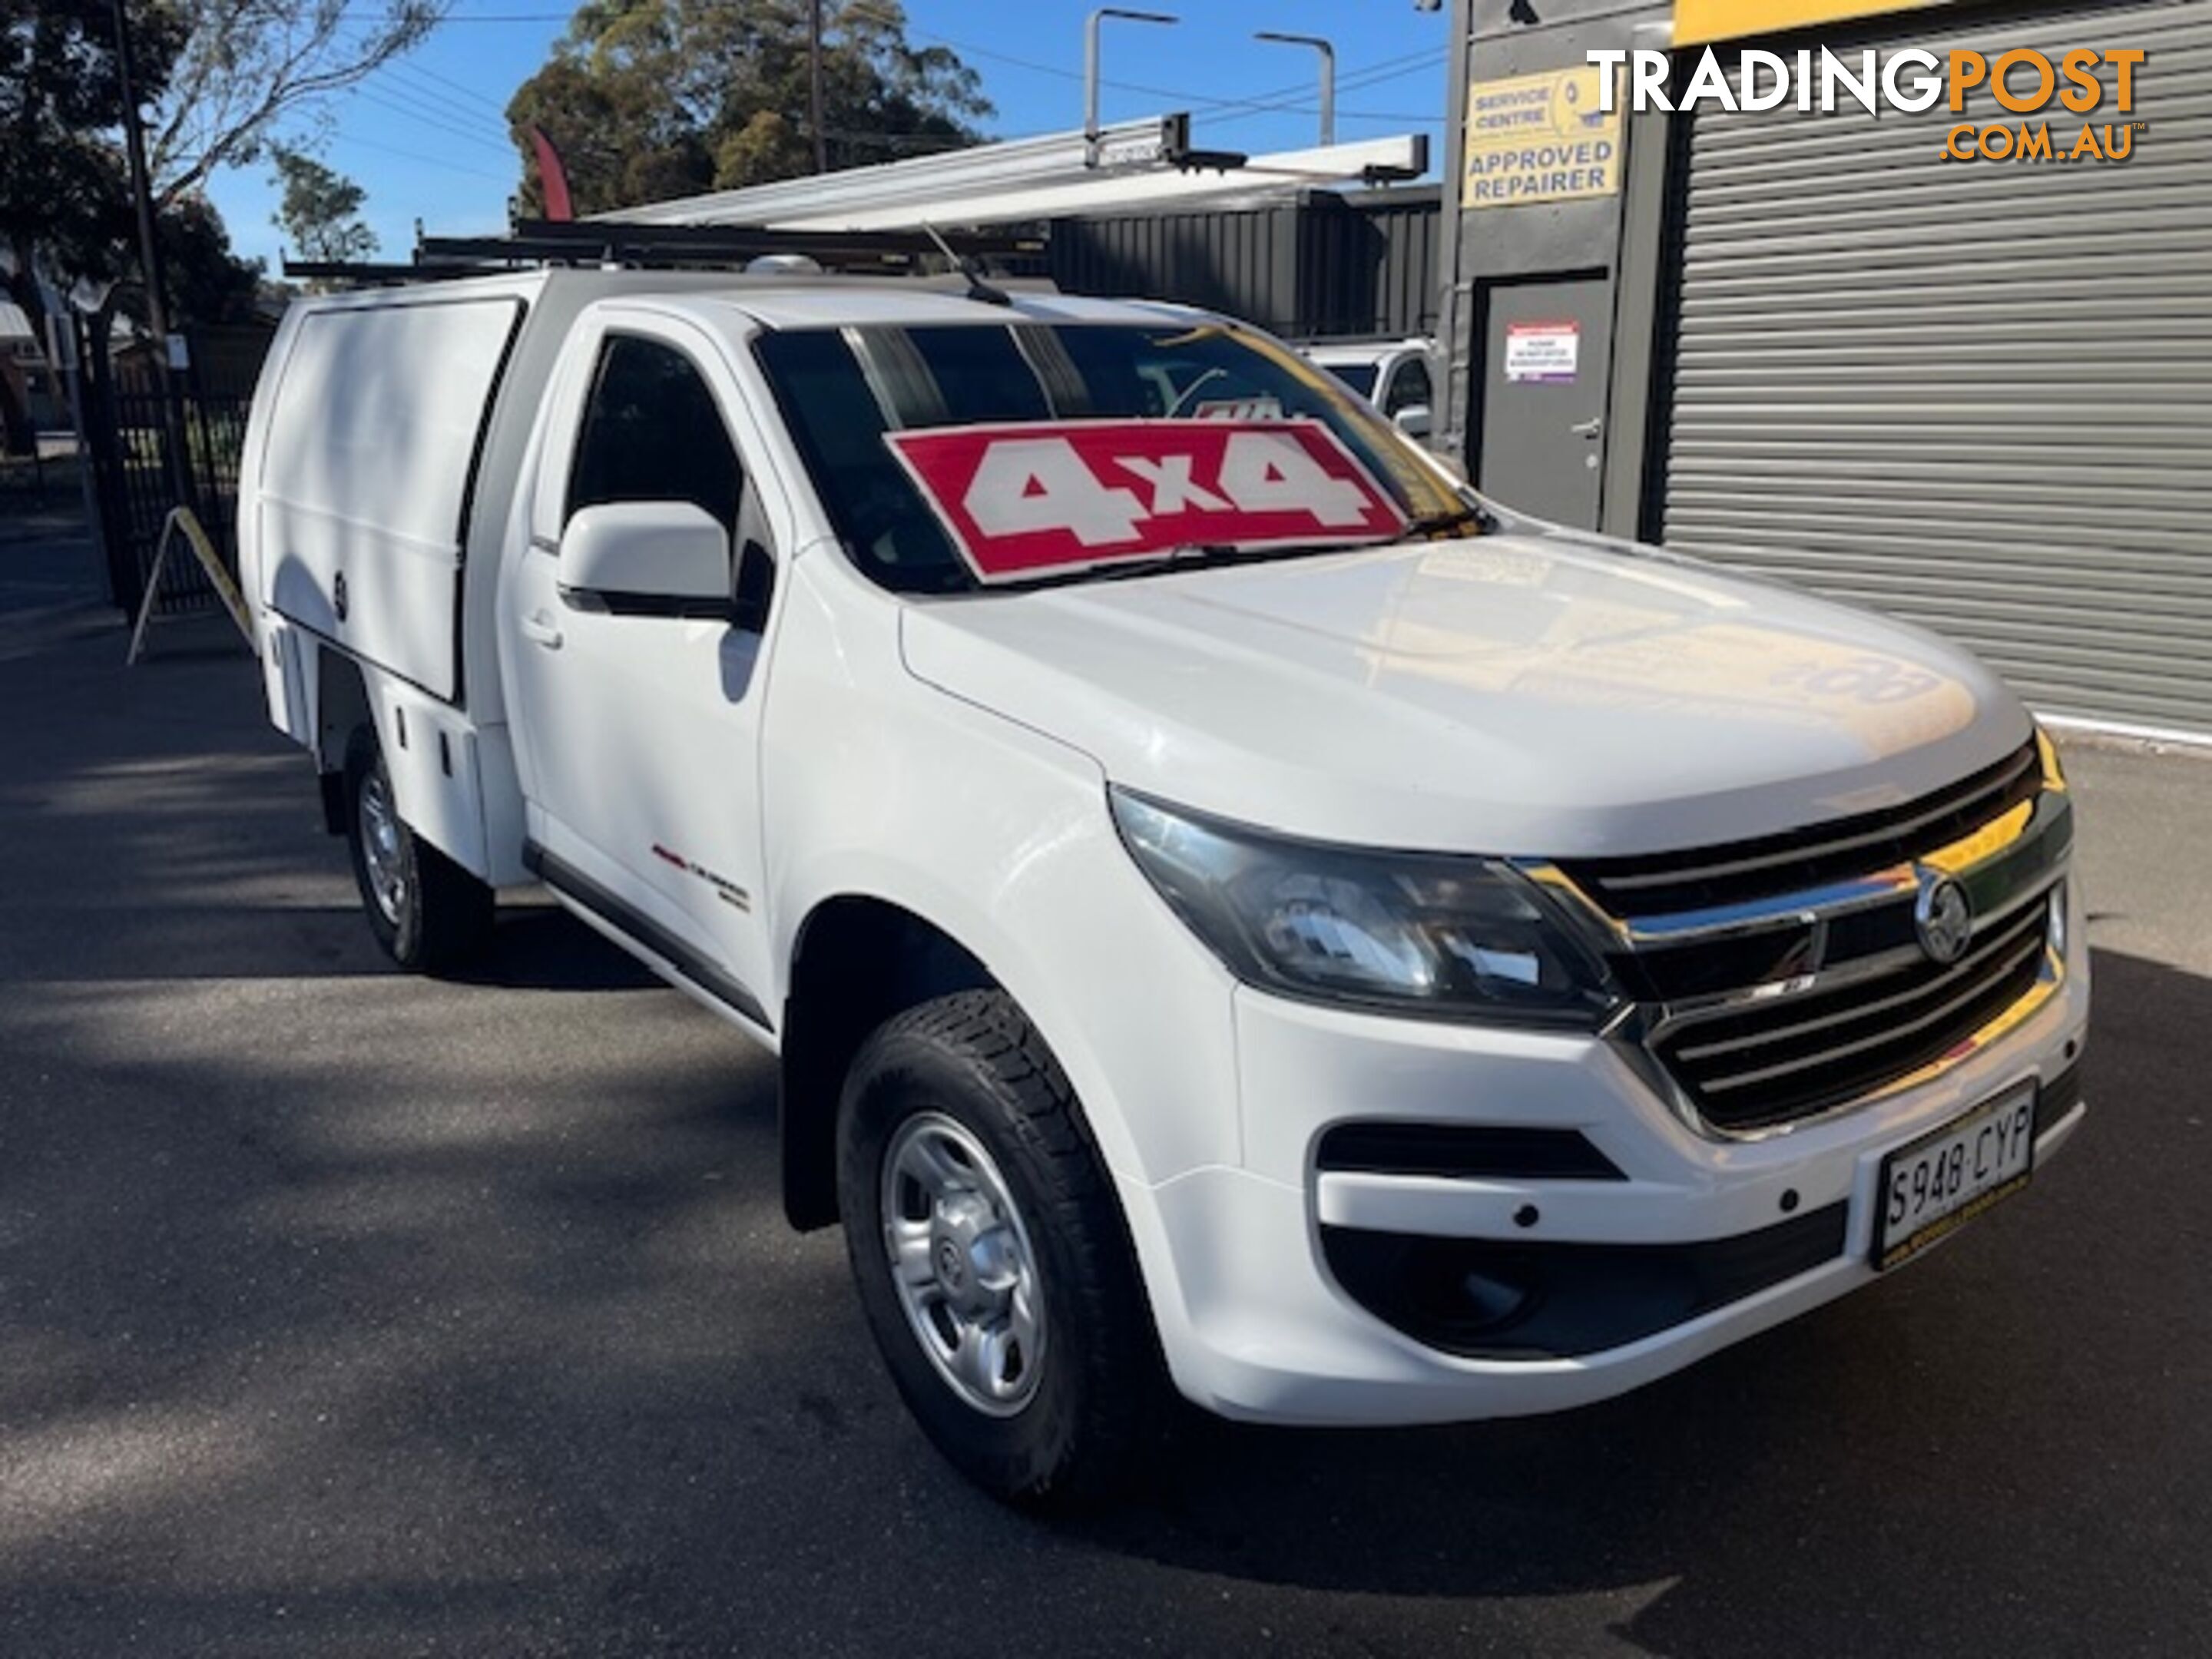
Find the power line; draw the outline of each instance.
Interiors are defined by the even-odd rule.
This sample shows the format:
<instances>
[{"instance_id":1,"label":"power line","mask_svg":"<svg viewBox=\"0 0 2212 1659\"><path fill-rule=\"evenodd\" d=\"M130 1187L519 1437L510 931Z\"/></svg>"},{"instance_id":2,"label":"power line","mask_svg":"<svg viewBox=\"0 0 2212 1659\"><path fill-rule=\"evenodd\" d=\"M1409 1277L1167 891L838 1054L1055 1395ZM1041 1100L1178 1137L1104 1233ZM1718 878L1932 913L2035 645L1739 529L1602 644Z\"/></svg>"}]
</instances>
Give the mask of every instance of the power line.
<instances>
[{"instance_id":1,"label":"power line","mask_svg":"<svg viewBox=\"0 0 2212 1659\"><path fill-rule=\"evenodd\" d=\"M1101 87L1169 99L1194 114L1226 109L1245 114L1315 112L1296 102L1310 89L1304 82L1241 99L1209 96L1188 90L1102 76ZM1085 78L1081 70L1020 57L908 24L906 32L914 37L950 48L964 55L1060 79L1079 82ZM1339 81L1340 89L1354 89L1444 63L1448 49L1434 46L1384 59L1349 72ZM441 21L472 24L526 24L573 21L574 12L462 13L449 11ZM714 6L743 3L743 0L704 0ZM446 85L466 92L459 83L433 76Z\"/></svg>"},{"instance_id":2,"label":"power line","mask_svg":"<svg viewBox=\"0 0 2212 1659\"><path fill-rule=\"evenodd\" d=\"M506 114L505 106L495 100L423 65L395 58L383 67L387 71L424 78L453 94L469 99L499 117L503 126Z\"/></svg>"},{"instance_id":3,"label":"power line","mask_svg":"<svg viewBox=\"0 0 2212 1659\"><path fill-rule=\"evenodd\" d=\"M1382 65L1370 66L1370 70L1339 81L1339 91L1370 87L1442 66L1449 53L1440 49L1432 54L1419 54L1421 61L1389 60L1404 65L1383 70ZM1284 101L1256 105L1231 110L1212 118L1218 125L1264 113L1313 113L1312 107Z\"/></svg>"},{"instance_id":4,"label":"power line","mask_svg":"<svg viewBox=\"0 0 2212 1659\"><path fill-rule=\"evenodd\" d=\"M472 111L455 108L434 92L422 90L410 84L386 78L388 64L356 85L354 90L374 94L379 100L403 107L404 112L417 116L429 125L442 126L457 136L491 143L487 133L497 133L497 148L507 149L507 130L504 121Z\"/></svg>"},{"instance_id":5,"label":"power line","mask_svg":"<svg viewBox=\"0 0 2212 1659\"><path fill-rule=\"evenodd\" d=\"M1314 113L1310 108L1298 108L1293 101L1308 94L1311 83L1303 82L1246 98L1209 97L1192 91L1101 76L1100 86L1173 100L1193 113L1237 108L1253 113L1280 110L1294 113ZM968 55L1064 80L1080 82L1085 77L1080 70L1022 58L910 26L908 33ZM1425 48L1349 70L1339 82L1340 89L1372 84L1394 76L1376 73L1402 64L1413 65L1401 73L1442 64L1449 54L1445 48Z\"/></svg>"},{"instance_id":6,"label":"power line","mask_svg":"<svg viewBox=\"0 0 2212 1659\"><path fill-rule=\"evenodd\" d=\"M430 156L355 135L338 134L333 139L333 146L356 146L380 152L447 171L492 180L507 186L513 185L520 174L495 174L482 169L458 164L439 157Z\"/></svg>"},{"instance_id":7,"label":"power line","mask_svg":"<svg viewBox=\"0 0 2212 1659\"><path fill-rule=\"evenodd\" d=\"M420 106L391 95L392 88L380 90L363 83L353 88L354 94L418 125L508 156L514 154L512 144L505 140L495 141L425 111Z\"/></svg>"}]
</instances>

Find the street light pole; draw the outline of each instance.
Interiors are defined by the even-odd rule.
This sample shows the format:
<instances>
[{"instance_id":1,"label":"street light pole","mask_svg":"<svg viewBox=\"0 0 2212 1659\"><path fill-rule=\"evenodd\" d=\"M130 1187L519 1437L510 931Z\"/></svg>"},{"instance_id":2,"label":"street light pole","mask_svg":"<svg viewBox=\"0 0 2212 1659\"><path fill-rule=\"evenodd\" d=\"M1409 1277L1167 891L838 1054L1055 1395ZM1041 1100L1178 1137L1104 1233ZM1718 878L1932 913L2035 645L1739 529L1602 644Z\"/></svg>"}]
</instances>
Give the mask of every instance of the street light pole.
<instances>
[{"instance_id":1,"label":"street light pole","mask_svg":"<svg viewBox=\"0 0 2212 1659\"><path fill-rule=\"evenodd\" d=\"M1335 88L1336 67L1334 43L1323 37L1273 31L1261 31L1255 33L1255 40L1273 43L1309 46L1316 50L1320 58L1320 144L1326 148L1335 143Z\"/></svg>"},{"instance_id":2,"label":"street light pole","mask_svg":"<svg viewBox=\"0 0 2212 1659\"><path fill-rule=\"evenodd\" d=\"M1114 7L1103 7L1093 10L1088 16L1085 36L1085 131L1088 166L1098 165L1101 131L1100 122L1100 39L1102 21L1108 18L1170 26L1182 21L1176 15Z\"/></svg>"},{"instance_id":3,"label":"street light pole","mask_svg":"<svg viewBox=\"0 0 2212 1659\"><path fill-rule=\"evenodd\" d=\"M809 0L809 22L810 123L811 127L814 170L817 175L827 172L826 136L824 128L823 52L823 0Z\"/></svg>"},{"instance_id":4,"label":"street light pole","mask_svg":"<svg viewBox=\"0 0 2212 1659\"><path fill-rule=\"evenodd\" d=\"M156 339L155 371L161 398L167 466L177 505L189 505L191 494L175 386L169 359L170 332L162 264L156 231L155 211L147 165L142 118L137 95L131 32L125 0L112 0L117 43L118 82L131 185L133 195L149 325Z\"/></svg>"}]
</instances>

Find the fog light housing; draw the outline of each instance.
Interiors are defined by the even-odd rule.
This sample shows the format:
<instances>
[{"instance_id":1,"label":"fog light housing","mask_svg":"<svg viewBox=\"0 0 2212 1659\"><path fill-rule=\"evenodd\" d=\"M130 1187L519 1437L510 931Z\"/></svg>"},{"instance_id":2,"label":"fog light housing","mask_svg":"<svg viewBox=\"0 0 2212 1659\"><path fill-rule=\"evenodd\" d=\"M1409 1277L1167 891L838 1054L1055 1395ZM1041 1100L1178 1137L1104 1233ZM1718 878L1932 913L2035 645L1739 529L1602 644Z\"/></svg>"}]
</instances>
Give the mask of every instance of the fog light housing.
<instances>
[{"instance_id":1,"label":"fog light housing","mask_svg":"<svg viewBox=\"0 0 2212 1659\"><path fill-rule=\"evenodd\" d=\"M2049 896L2046 932L2049 949L2062 963L2066 957L2068 940L2068 882L2062 880L2053 887Z\"/></svg>"},{"instance_id":2,"label":"fog light housing","mask_svg":"<svg viewBox=\"0 0 2212 1659\"><path fill-rule=\"evenodd\" d=\"M1522 1310L1529 1296L1525 1288L1473 1270L1462 1275L1458 1286L1468 1307L1467 1331L1473 1334L1505 1324Z\"/></svg>"}]
</instances>

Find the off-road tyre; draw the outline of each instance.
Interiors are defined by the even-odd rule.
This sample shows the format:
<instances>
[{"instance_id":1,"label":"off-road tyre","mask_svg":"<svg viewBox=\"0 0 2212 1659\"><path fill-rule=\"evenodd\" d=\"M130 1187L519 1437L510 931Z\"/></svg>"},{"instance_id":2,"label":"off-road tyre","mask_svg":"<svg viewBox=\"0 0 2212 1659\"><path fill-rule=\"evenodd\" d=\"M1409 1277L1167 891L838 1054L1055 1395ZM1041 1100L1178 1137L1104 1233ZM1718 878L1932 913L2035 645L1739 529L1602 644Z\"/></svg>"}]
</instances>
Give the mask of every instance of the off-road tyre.
<instances>
[{"instance_id":1,"label":"off-road tyre","mask_svg":"<svg viewBox=\"0 0 2212 1659\"><path fill-rule=\"evenodd\" d=\"M375 732L362 726L349 738L343 775L345 822L351 863L367 918L380 947L402 968L434 975L459 968L483 953L494 927L495 896L491 887L418 836L400 817Z\"/></svg>"},{"instance_id":2,"label":"off-road tyre","mask_svg":"<svg viewBox=\"0 0 2212 1659\"><path fill-rule=\"evenodd\" d=\"M849 1257L866 1319L897 1389L928 1438L966 1476L994 1496L1026 1507L1072 1507L1122 1494L1140 1480L1159 1450L1170 1414L1170 1389L1126 1224L1081 1107L1054 1057L1009 995L989 989L945 995L892 1017L865 1042L847 1073L838 1121L838 1188ZM1012 1414L993 1416L965 1399L927 1350L893 1276L884 1218L885 1161L904 1124L932 1113L951 1120L981 1144L1020 1217L1042 1295L1042 1354L1031 1394Z\"/></svg>"}]
</instances>

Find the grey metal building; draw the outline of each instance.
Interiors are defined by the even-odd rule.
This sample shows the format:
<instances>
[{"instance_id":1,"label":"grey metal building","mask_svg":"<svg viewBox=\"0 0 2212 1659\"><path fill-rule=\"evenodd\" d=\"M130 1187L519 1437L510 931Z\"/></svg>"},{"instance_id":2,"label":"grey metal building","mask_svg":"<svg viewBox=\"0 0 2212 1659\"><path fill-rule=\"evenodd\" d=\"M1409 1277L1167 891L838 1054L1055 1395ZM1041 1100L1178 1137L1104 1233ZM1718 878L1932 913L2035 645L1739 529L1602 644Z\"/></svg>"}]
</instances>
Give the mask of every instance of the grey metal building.
<instances>
[{"instance_id":1,"label":"grey metal building","mask_svg":"<svg viewBox=\"0 0 2212 1659\"><path fill-rule=\"evenodd\" d=\"M1973 646L2045 712L2112 725L2212 738L2212 0L2115 0L2099 5L1961 0L1457 0L1443 256L1449 388L1441 435L1492 494L1564 521L1650 539L1885 609ZM2139 50L2130 113L2118 112L2118 68L2100 63L2102 103L2086 116L2054 103L2028 116L1998 107L1987 86L1923 112L1698 110L1601 114L1589 49L1669 50L1677 94L1708 41L1735 72L1736 48L1877 52L2036 50L2057 63L2069 48ZM2030 128L2049 119L2053 159L1948 157L1957 126ZM2127 160L2061 159L2087 125Z\"/></svg>"},{"instance_id":2,"label":"grey metal building","mask_svg":"<svg viewBox=\"0 0 2212 1659\"><path fill-rule=\"evenodd\" d=\"M1066 292L1170 299L1223 310L1294 339L1351 336L1400 337L1432 333L1436 326L1440 192L1432 185L1346 192L1307 190L1252 204L1143 210L1056 219L1050 223L1046 270Z\"/></svg>"}]
</instances>

